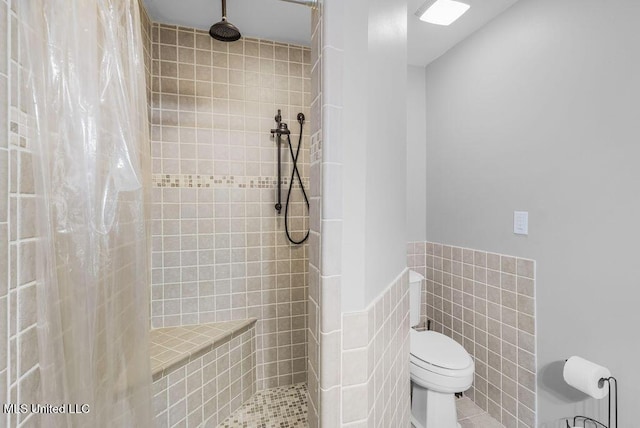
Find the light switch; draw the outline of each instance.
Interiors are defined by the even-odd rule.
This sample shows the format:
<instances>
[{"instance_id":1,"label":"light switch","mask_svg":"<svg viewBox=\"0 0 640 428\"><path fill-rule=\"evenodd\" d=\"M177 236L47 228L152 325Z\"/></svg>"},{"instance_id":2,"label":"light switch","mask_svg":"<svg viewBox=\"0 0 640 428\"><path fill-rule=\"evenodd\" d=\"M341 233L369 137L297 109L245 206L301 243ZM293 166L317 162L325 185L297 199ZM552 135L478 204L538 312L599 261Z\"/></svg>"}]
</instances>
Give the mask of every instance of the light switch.
<instances>
[{"instance_id":1,"label":"light switch","mask_svg":"<svg viewBox=\"0 0 640 428\"><path fill-rule=\"evenodd\" d=\"M521 235L528 235L528 212L522 211L514 211L514 233Z\"/></svg>"}]
</instances>

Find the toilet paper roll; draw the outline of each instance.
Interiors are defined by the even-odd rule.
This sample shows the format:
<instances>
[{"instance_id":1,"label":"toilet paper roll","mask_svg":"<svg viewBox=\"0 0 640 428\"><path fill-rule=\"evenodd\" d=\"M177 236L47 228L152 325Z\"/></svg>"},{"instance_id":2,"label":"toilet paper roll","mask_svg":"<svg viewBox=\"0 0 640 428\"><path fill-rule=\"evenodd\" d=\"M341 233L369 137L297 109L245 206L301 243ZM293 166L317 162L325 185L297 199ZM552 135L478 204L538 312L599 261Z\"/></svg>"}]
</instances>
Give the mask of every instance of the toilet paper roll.
<instances>
[{"instance_id":1,"label":"toilet paper roll","mask_svg":"<svg viewBox=\"0 0 640 428\"><path fill-rule=\"evenodd\" d=\"M601 399L607 396L608 392L608 386L606 382L601 382L601 379L609 378L612 375L608 369L577 356L573 356L567 360L564 366L563 373L564 380L571 386L596 399Z\"/></svg>"}]
</instances>

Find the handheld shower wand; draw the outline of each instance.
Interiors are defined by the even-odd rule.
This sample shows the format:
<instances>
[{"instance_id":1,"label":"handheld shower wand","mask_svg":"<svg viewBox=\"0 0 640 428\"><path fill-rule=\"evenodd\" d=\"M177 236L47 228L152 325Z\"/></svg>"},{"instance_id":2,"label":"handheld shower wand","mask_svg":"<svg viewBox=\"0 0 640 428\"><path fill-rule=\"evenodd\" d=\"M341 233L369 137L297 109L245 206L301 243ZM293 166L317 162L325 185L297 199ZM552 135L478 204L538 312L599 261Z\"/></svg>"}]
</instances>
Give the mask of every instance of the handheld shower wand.
<instances>
[{"instance_id":1,"label":"handheld shower wand","mask_svg":"<svg viewBox=\"0 0 640 428\"><path fill-rule=\"evenodd\" d=\"M288 226L288 220L289 206L295 177L297 177L308 211L309 207L309 202L300 173L297 167L298 160L302 143L303 129L305 118L304 113L298 113L297 120L300 125L300 129L298 145L295 153L294 153L290 137L291 133L286 123L282 122L281 110L279 109L274 119L277 124L276 128L271 130L271 134L276 136L277 148L278 148L277 163L278 178L277 179L277 202L274 207L280 214L282 209L281 196L281 185L282 181L281 162L281 144L282 136L286 136L289 148L289 152L292 158L292 169L285 207L285 212L284 219L286 236L289 241L294 244L300 244L306 241L309 235L309 229L301 240L297 241L292 238Z\"/></svg>"}]
</instances>

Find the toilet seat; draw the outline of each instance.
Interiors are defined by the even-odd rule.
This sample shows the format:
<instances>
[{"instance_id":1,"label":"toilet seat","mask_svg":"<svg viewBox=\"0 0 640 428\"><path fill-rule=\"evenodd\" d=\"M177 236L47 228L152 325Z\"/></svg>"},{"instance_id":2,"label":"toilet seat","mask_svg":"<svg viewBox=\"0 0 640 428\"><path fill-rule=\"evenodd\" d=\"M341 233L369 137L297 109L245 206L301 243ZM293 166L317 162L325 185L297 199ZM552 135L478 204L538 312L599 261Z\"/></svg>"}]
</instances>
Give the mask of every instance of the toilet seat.
<instances>
[{"instance_id":1,"label":"toilet seat","mask_svg":"<svg viewBox=\"0 0 640 428\"><path fill-rule=\"evenodd\" d=\"M473 361L465 349L459 344L452 339L440 333L432 331L417 331L413 329L410 332L410 353L416 364L437 372L442 374L451 373L453 375L460 370L464 371L473 365Z\"/></svg>"},{"instance_id":2,"label":"toilet seat","mask_svg":"<svg viewBox=\"0 0 640 428\"><path fill-rule=\"evenodd\" d=\"M413 355L410 355L410 365L429 372L443 376L448 377L456 378L457 377L465 377L474 372L475 368L473 361L464 369L460 370L453 370L444 368L430 364L418 358Z\"/></svg>"},{"instance_id":3,"label":"toilet seat","mask_svg":"<svg viewBox=\"0 0 640 428\"><path fill-rule=\"evenodd\" d=\"M411 347L410 362L410 375L412 380L423 387L444 393L452 393L463 392L471 386L474 377L475 365L473 360L463 347L450 338L439 333L430 331L420 332L412 330L410 334Z\"/></svg>"}]
</instances>

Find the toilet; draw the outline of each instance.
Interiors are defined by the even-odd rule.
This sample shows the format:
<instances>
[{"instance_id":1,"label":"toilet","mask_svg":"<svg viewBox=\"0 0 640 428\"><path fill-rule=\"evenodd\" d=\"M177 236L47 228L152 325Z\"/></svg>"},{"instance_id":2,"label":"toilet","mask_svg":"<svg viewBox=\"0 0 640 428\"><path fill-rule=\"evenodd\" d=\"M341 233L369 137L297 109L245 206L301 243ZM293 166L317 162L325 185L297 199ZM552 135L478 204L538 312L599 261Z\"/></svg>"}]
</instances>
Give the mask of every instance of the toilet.
<instances>
[{"instance_id":1,"label":"toilet","mask_svg":"<svg viewBox=\"0 0 640 428\"><path fill-rule=\"evenodd\" d=\"M461 345L445 335L432 331L417 331L413 327L410 331L410 374L412 394L411 403L411 423L414 428L459 428L455 400L455 394L465 391L472 386L475 367L473 359ZM420 322L421 287L424 277L416 272L410 270L410 319L412 327Z\"/></svg>"}]
</instances>

